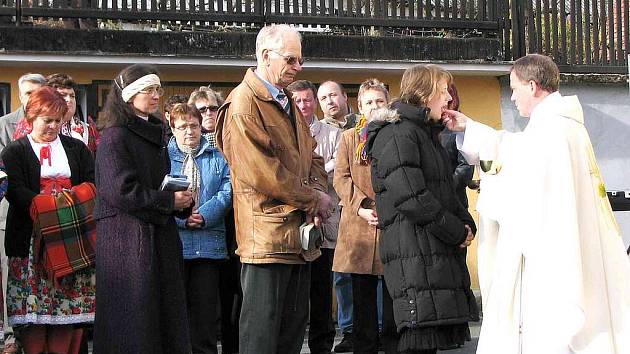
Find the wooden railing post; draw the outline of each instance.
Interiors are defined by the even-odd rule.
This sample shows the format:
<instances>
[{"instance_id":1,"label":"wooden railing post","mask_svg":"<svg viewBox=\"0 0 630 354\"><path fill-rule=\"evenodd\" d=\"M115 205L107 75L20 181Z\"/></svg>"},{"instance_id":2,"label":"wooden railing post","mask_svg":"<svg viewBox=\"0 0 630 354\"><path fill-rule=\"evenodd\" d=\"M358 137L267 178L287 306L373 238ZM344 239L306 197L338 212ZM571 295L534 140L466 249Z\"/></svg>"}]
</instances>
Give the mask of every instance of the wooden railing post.
<instances>
[{"instance_id":1,"label":"wooden railing post","mask_svg":"<svg viewBox=\"0 0 630 354\"><path fill-rule=\"evenodd\" d=\"M16 10L15 15L16 21L15 19L16 26L21 26L22 8L22 3L21 5L22 0L16 0L15 3L15 10Z\"/></svg>"},{"instance_id":2,"label":"wooden railing post","mask_svg":"<svg viewBox=\"0 0 630 354\"><path fill-rule=\"evenodd\" d=\"M262 24L265 22L264 18L266 14L265 15L265 11L264 0L254 0L254 9L255 15L260 15L262 19L260 23L256 23L259 24L262 28Z\"/></svg>"},{"instance_id":3,"label":"wooden railing post","mask_svg":"<svg viewBox=\"0 0 630 354\"><path fill-rule=\"evenodd\" d=\"M495 15L498 26L498 31L497 36L498 36L503 48L503 60L512 60L512 49L511 36L510 34L512 29L511 27L512 25L510 21L510 7L509 0L500 0L496 2Z\"/></svg>"},{"instance_id":4,"label":"wooden railing post","mask_svg":"<svg viewBox=\"0 0 630 354\"><path fill-rule=\"evenodd\" d=\"M511 0L511 18L512 40L512 51L513 55L512 59L515 60L525 55L526 53L526 43L525 39L526 25L526 20L525 2L518 0Z\"/></svg>"}]
</instances>

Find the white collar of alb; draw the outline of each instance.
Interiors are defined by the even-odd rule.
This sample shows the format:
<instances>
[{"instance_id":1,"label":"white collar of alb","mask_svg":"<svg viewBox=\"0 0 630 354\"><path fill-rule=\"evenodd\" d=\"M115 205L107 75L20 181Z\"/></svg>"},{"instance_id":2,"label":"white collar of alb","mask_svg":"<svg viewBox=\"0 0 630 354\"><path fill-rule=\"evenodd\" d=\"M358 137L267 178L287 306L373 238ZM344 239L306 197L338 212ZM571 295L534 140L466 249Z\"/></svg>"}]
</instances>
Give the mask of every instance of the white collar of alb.
<instances>
[{"instance_id":1,"label":"white collar of alb","mask_svg":"<svg viewBox=\"0 0 630 354\"><path fill-rule=\"evenodd\" d=\"M129 102L133 96L148 87L153 86L162 86L159 77L155 74L148 74L138 79L127 86L122 90L122 98L124 102Z\"/></svg>"}]
</instances>

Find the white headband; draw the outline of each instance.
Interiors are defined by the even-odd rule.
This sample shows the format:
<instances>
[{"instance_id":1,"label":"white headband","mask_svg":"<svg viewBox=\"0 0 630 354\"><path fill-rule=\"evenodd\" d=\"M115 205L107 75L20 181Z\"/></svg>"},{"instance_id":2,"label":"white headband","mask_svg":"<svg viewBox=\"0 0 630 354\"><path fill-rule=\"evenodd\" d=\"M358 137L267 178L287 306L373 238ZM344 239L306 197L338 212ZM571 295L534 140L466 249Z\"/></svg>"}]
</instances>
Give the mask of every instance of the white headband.
<instances>
[{"instance_id":1,"label":"white headband","mask_svg":"<svg viewBox=\"0 0 630 354\"><path fill-rule=\"evenodd\" d=\"M138 79L127 86L122 90L122 98L124 102L129 102L132 97L144 89L151 86L162 86L159 77L155 74L148 74ZM119 87L125 84L120 76L120 85L117 84Z\"/></svg>"}]
</instances>

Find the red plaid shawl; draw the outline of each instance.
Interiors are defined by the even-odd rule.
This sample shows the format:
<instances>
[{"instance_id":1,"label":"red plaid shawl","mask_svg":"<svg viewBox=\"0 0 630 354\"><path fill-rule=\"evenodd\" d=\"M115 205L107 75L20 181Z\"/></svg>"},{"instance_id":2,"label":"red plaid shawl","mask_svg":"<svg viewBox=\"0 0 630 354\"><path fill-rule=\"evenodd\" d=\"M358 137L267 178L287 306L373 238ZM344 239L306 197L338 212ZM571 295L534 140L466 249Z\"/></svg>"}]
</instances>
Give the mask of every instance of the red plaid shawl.
<instances>
[{"instance_id":1,"label":"red plaid shawl","mask_svg":"<svg viewBox=\"0 0 630 354\"><path fill-rule=\"evenodd\" d=\"M40 258L49 279L54 280L94 264L96 240L96 225L93 217L93 213L96 191L94 184L86 182L73 187L69 190L64 190L56 195L38 195L33 199L30 210L30 215L33 220L34 240L34 254L35 262L39 262Z\"/></svg>"}]
</instances>

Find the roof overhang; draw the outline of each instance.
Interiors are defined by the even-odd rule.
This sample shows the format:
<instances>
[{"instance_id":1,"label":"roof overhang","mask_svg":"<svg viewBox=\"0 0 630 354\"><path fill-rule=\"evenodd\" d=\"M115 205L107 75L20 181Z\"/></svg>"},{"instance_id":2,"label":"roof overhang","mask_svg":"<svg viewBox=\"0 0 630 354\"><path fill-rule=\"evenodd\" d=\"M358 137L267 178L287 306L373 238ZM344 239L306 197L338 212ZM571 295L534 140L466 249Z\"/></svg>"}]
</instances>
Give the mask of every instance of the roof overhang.
<instances>
[{"instance_id":1,"label":"roof overhang","mask_svg":"<svg viewBox=\"0 0 630 354\"><path fill-rule=\"evenodd\" d=\"M66 66L81 67L119 67L139 63L150 64L179 69L186 68L226 68L253 67L257 63L252 59L164 56L148 56L73 54L19 53L6 53L0 53L0 65L7 67L62 67ZM501 76L509 74L511 63L507 62L498 62L494 63L425 61L377 61L355 60L332 60L319 59L315 60L306 60L305 69L317 69L327 71L372 71L376 70L390 72L401 72L415 64L429 63L436 64L456 75L483 76Z\"/></svg>"}]
</instances>

